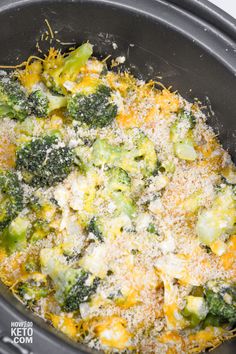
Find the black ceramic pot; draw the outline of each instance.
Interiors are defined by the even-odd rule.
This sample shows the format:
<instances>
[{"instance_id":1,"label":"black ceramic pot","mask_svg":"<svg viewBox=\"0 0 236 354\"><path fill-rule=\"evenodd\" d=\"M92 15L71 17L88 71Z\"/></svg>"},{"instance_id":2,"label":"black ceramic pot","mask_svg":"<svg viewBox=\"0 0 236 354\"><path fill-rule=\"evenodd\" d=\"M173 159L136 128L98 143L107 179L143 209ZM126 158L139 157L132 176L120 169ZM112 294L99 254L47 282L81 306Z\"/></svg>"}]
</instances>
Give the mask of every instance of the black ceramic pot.
<instances>
[{"instance_id":1,"label":"black ceramic pot","mask_svg":"<svg viewBox=\"0 0 236 354\"><path fill-rule=\"evenodd\" d=\"M171 85L187 99L192 100L197 97L208 106L209 122L220 134L221 141L236 160L236 141L235 137L236 127L236 21L205 0L63 0L0 0L0 64L13 64L21 62L33 53L38 54L35 46L36 42L47 29L45 19L47 19L54 30L58 31L57 37L64 42L74 42L78 44L88 39L95 44L95 53L103 57L109 54L116 56L124 55L127 59L124 66L143 79L162 77L161 81L167 86ZM72 343L69 339L48 326L44 321L36 317L17 301L5 287L0 285L0 354L18 353L25 354L55 354L94 353L81 345ZM12 345L9 341L11 321L25 321L33 321L34 327L33 344ZM236 354L236 342L227 342L213 352L217 354ZM39 42L45 51L50 44ZM112 43L116 42L118 48L114 49Z\"/></svg>"}]
</instances>

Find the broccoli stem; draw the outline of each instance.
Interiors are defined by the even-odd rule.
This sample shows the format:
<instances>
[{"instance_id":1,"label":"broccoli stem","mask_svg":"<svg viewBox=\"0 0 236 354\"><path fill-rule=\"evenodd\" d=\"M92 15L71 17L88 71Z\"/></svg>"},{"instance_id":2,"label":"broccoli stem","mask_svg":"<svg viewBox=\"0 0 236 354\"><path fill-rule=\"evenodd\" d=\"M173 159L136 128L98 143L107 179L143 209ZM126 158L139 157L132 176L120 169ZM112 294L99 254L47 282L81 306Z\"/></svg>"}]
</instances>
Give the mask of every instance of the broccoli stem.
<instances>
[{"instance_id":1,"label":"broccoli stem","mask_svg":"<svg viewBox=\"0 0 236 354\"><path fill-rule=\"evenodd\" d=\"M2 242L8 252L10 253L23 250L26 247L27 243L27 233L30 226L30 222L27 218L18 216L17 218L12 221L8 228L4 230L2 237Z\"/></svg>"},{"instance_id":2,"label":"broccoli stem","mask_svg":"<svg viewBox=\"0 0 236 354\"><path fill-rule=\"evenodd\" d=\"M64 63L63 74L65 73L70 75L77 71L86 64L87 61L92 54L93 52L93 46L89 43L85 43L69 54L66 58Z\"/></svg>"}]
</instances>

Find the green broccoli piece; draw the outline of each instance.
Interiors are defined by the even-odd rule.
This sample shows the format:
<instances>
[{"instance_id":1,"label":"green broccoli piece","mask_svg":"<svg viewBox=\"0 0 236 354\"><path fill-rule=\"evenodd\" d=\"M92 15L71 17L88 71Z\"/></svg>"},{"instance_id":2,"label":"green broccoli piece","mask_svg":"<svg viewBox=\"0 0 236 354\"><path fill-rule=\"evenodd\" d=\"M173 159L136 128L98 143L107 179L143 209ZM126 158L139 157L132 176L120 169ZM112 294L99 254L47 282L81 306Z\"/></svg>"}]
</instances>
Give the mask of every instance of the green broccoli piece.
<instances>
[{"instance_id":1,"label":"green broccoli piece","mask_svg":"<svg viewBox=\"0 0 236 354\"><path fill-rule=\"evenodd\" d=\"M220 190L213 202L212 207L208 209L204 209L199 215L196 225L196 231L200 241L205 245L210 246L215 241L222 235L226 233L230 234L232 231L235 223L236 213L236 204L233 190L231 186L227 186Z\"/></svg>"},{"instance_id":2,"label":"green broccoli piece","mask_svg":"<svg viewBox=\"0 0 236 354\"><path fill-rule=\"evenodd\" d=\"M117 216L123 214L127 215L130 219L131 218L135 217L136 213L136 206L133 200L128 196L123 193L119 192L113 192L111 196L111 198L114 203L116 207L115 214Z\"/></svg>"},{"instance_id":3,"label":"green broccoli piece","mask_svg":"<svg viewBox=\"0 0 236 354\"><path fill-rule=\"evenodd\" d=\"M25 249L27 245L27 235L30 227L30 223L28 219L27 218L18 216L12 221L8 227L4 229L1 242L2 244L9 253L12 253L16 251L20 251Z\"/></svg>"},{"instance_id":4,"label":"green broccoli piece","mask_svg":"<svg viewBox=\"0 0 236 354\"><path fill-rule=\"evenodd\" d=\"M196 118L192 113L192 112L187 111L183 109L181 110L180 111L178 115L178 119L181 120L185 120L189 122L189 127L190 129L194 129L196 125Z\"/></svg>"},{"instance_id":5,"label":"green broccoli piece","mask_svg":"<svg viewBox=\"0 0 236 354\"><path fill-rule=\"evenodd\" d=\"M50 228L48 224L49 223L44 220L37 220L33 223L31 232L30 241L32 243L34 243L46 237L50 232Z\"/></svg>"},{"instance_id":6,"label":"green broccoli piece","mask_svg":"<svg viewBox=\"0 0 236 354\"><path fill-rule=\"evenodd\" d=\"M23 190L16 174L12 172L8 171L7 172L1 171L0 174L0 231L4 229L18 214L23 208Z\"/></svg>"},{"instance_id":7,"label":"green broccoli piece","mask_svg":"<svg viewBox=\"0 0 236 354\"><path fill-rule=\"evenodd\" d=\"M85 65L87 61L93 53L92 45L88 43L85 43L73 51L68 54L67 56L63 56L59 53L56 58L54 57L51 59L45 60L44 65L44 70L42 75L44 82L48 88L55 92L62 94L66 94L67 92L63 84L67 81L75 81L77 78L81 68Z\"/></svg>"},{"instance_id":8,"label":"green broccoli piece","mask_svg":"<svg viewBox=\"0 0 236 354\"><path fill-rule=\"evenodd\" d=\"M104 198L110 200L114 203L116 207L114 215L117 216L123 214L127 215L131 218L135 216L136 211L136 207L134 202L129 195L131 191L131 179L126 171L119 167L114 167L109 169L106 173L108 179L105 184L105 188L103 192L104 194Z\"/></svg>"},{"instance_id":9,"label":"green broccoli piece","mask_svg":"<svg viewBox=\"0 0 236 354\"><path fill-rule=\"evenodd\" d=\"M64 311L69 312L74 311L78 309L80 304L84 302L88 302L91 298L91 297L96 291L97 287L99 283L99 277L94 277L91 273L86 271L82 269L72 269L66 273L66 279L67 285L64 289L63 298L64 296L64 302L62 307Z\"/></svg>"},{"instance_id":10,"label":"green broccoli piece","mask_svg":"<svg viewBox=\"0 0 236 354\"><path fill-rule=\"evenodd\" d=\"M197 154L194 147L194 142L192 132L193 128L195 127L196 121L195 117L190 113L186 111L181 110L178 115L177 119L171 127L170 132L170 137L174 147L174 151L177 157L181 159L189 161L193 161L197 158Z\"/></svg>"},{"instance_id":11,"label":"green broccoli piece","mask_svg":"<svg viewBox=\"0 0 236 354\"><path fill-rule=\"evenodd\" d=\"M191 133L194 128L196 124L196 119L192 114L192 113L182 110L181 109L175 121L172 125L170 131L171 141L175 143L180 142L187 138L191 136Z\"/></svg>"},{"instance_id":12,"label":"green broccoli piece","mask_svg":"<svg viewBox=\"0 0 236 354\"><path fill-rule=\"evenodd\" d=\"M16 292L23 302L30 306L36 305L39 300L46 297L49 293L49 290L47 285L46 282L39 279L38 280L36 276L31 279L30 279L26 282L20 282L18 283L16 288Z\"/></svg>"},{"instance_id":13,"label":"green broccoli piece","mask_svg":"<svg viewBox=\"0 0 236 354\"><path fill-rule=\"evenodd\" d=\"M186 303L185 307L182 312L183 316L187 318L188 319L190 323L190 327L194 328L195 327L203 320L205 319L208 313L208 309L207 304L204 298L204 297L193 296L191 295L186 297Z\"/></svg>"},{"instance_id":14,"label":"green broccoli piece","mask_svg":"<svg viewBox=\"0 0 236 354\"><path fill-rule=\"evenodd\" d=\"M93 145L92 152L92 163L96 166L108 165L110 167L119 167L131 174L135 174L141 172L145 178L153 174L156 169L157 163L157 156L154 145L151 140L141 133L136 136L132 134L132 130L130 133L130 138L133 140L134 146L130 148L120 145L115 145L109 144L107 140L103 139L97 139Z\"/></svg>"},{"instance_id":15,"label":"green broccoli piece","mask_svg":"<svg viewBox=\"0 0 236 354\"><path fill-rule=\"evenodd\" d=\"M87 228L87 231L92 233L96 236L98 240L103 241L104 237L110 233L106 226L109 221L115 223L117 232L120 232L123 227L124 218L126 217L126 223L127 221L127 216L130 219L134 218L136 214L136 207L135 203L131 197L131 179L127 172L122 168L115 165L120 163L121 155L123 152L121 147L111 145L105 140L100 140L100 139L95 142L93 149L95 145L98 152L99 149L99 156L106 161L112 162L111 164L111 168L105 171L106 178L105 179L105 186L100 192L101 197L108 203L112 203L115 210L110 212L109 216L105 215L103 217L97 216L91 219ZM94 157L89 161L95 162ZM105 163L97 160L98 164Z\"/></svg>"},{"instance_id":16,"label":"green broccoli piece","mask_svg":"<svg viewBox=\"0 0 236 354\"><path fill-rule=\"evenodd\" d=\"M236 285L220 280L212 280L207 283L204 290L205 295L209 311L212 315L217 316L223 320L233 324L236 322Z\"/></svg>"},{"instance_id":17,"label":"green broccoli piece","mask_svg":"<svg viewBox=\"0 0 236 354\"><path fill-rule=\"evenodd\" d=\"M22 122L30 113L30 109L27 96L25 92L21 86L18 81L6 75L2 75L0 78L0 117L7 117L16 119Z\"/></svg>"},{"instance_id":18,"label":"green broccoli piece","mask_svg":"<svg viewBox=\"0 0 236 354\"><path fill-rule=\"evenodd\" d=\"M28 254L28 256L27 256L24 264L24 268L27 273L33 273L38 272L40 267L39 266L39 261L37 257L35 257L35 254Z\"/></svg>"},{"instance_id":19,"label":"green broccoli piece","mask_svg":"<svg viewBox=\"0 0 236 354\"><path fill-rule=\"evenodd\" d=\"M93 234L99 241L103 242L104 240L103 230L103 226L101 222L100 218L96 217L93 217L90 221L88 225L87 230L88 232Z\"/></svg>"},{"instance_id":20,"label":"green broccoli piece","mask_svg":"<svg viewBox=\"0 0 236 354\"><path fill-rule=\"evenodd\" d=\"M40 89L33 92L29 95L29 106L30 104L32 114L33 114L38 117L47 117L52 111L65 107L67 104L67 98L63 96L59 95L53 95L48 92L44 92Z\"/></svg>"},{"instance_id":21,"label":"green broccoli piece","mask_svg":"<svg viewBox=\"0 0 236 354\"><path fill-rule=\"evenodd\" d=\"M36 116L39 117L46 117L48 114L48 110L49 102L47 97L45 93L41 90L35 90L37 91L33 91L29 96L29 104L31 108L32 113Z\"/></svg>"},{"instance_id":22,"label":"green broccoli piece","mask_svg":"<svg viewBox=\"0 0 236 354\"><path fill-rule=\"evenodd\" d=\"M43 136L45 137L35 139L25 145L17 151L16 166L17 170L21 171L25 183L38 187L51 186L64 180L71 171L73 160L73 151L63 143L55 136Z\"/></svg>"},{"instance_id":23,"label":"green broccoli piece","mask_svg":"<svg viewBox=\"0 0 236 354\"><path fill-rule=\"evenodd\" d=\"M88 302L96 291L97 287L99 283L99 278L95 277L90 273L81 268L73 268L67 264L64 258L62 249L57 248L51 249L47 248L41 250L40 257L40 261L42 269L45 274L49 275L53 282L56 291L55 296L61 307L63 311L70 312L75 311L79 309L79 305L84 302Z\"/></svg>"},{"instance_id":24,"label":"green broccoli piece","mask_svg":"<svg viewBox=\"0 0 236 354\"><path fill-rule=\"evenodd\" d=\"M134 169L141 169L140 170L145 177L149 176L154 174L158 165L158 161L157 156L153 142L146 136L141 132L138 133L140 134L135 135L133 139L136 147L132 151L131 156L133 159L132 163L131 163L130 167ZM126 165L129 166L129 162L127 161L126 161L123 167L123 168L129 172L129 171L130 170L125 168ZM133 133L131 130L131 134Z\"/></svg>"},{"instance_id":25,"label":"green broccoli piece","mask_svg":"<svg viewBox=\"0 0 236 354\"><path fill-rule=\"evenodd\" d=\"M148 233L159 235L158 231L155 225L156 224L150 223L147 228L147 232L150 232Z\"/></svg>"},{"instance_id":26,"label":"green broccoli piece","mask_svg":"<svg viewBox=\"0 0 236 354\"><path fill-rule=\"evenodd\" d=\"M217 316L210 314L208 314L202 324L202 327L205 328L211 326L215 327L219 327L223 324L222 319Z\"/></svg>"},{"instance_id":27,"label":"green broccoli piece","mask_svg":"<svg viewBox=\"0 0 236 354\"><path fill-rule=\"evenodd\" d=\"M115 167L110 169L106 172L106 174L108 178L108 187L109 191L116 192L130 192L131 186L131 179L126 171L119 167Z\"/></svg>"},{"instance_id":28,"label":"green broccoli piece","mask_svg":"<svg viewBox=\"0 0 236 354\"><path fill-rule=\"evenodd\" d=\"M101 128L106 126L110 124L117 115L117 106L110 102L111 90L110 88L104 85L99 85L95 93L90 94L78 93L74 95L68 99L68 112L72 118L86 124L90 128Z\"/></svg>"},{"instance_id":29,"label":"green broccoli piece","mask_svg":"<svg viewBox=\"0 0 236 354\"><path fill-rule=\"evenodd\" d=\"M97 139L94 143L92 149L92 161L95 166L97 166L101 167L101 166L106 164L110 167L114 166L118 166L122 163L121 162L123 151L121 147L116 145L112 145L105 139Z\"/></svg>"},{"instance_id":30,"label":"green broccoli piece","mask_svg":"<svg viewBox=\"0 0 236 354\"><path fill-rule=\"evenodd\" d=\"M127 210L126 212L125 207L122 211L117 209L113 215L100 216L96 216L91 219L88 225L87 230L87 231L92 233L100 242L103 242L105 238L110 237L116 237L118 233L119 234L125 230L129 232L132 230L132 224L130 223L130 219L135 215L133 210L129 213L132 215L127 215Z\"/></svg>"}]
</instances>

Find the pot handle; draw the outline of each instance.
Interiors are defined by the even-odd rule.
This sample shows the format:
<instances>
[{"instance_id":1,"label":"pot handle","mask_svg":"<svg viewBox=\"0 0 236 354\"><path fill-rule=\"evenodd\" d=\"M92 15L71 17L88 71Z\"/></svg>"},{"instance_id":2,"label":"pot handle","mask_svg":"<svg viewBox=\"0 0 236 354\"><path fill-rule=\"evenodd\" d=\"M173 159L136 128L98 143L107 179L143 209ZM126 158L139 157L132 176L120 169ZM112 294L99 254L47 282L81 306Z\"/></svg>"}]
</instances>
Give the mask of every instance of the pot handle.
<instances>
[{"instance_id":1,"label":"pot handle","mask_svg":"<svg viewBox=\"0 0 236 354\"><path fill-rule=\"evenodd\" d=\"M1 336L0 339L0 354L33 354L33 352L25 348L20 344L14 342L10 337L6 336Z\"/></svg>"}]
</instances>

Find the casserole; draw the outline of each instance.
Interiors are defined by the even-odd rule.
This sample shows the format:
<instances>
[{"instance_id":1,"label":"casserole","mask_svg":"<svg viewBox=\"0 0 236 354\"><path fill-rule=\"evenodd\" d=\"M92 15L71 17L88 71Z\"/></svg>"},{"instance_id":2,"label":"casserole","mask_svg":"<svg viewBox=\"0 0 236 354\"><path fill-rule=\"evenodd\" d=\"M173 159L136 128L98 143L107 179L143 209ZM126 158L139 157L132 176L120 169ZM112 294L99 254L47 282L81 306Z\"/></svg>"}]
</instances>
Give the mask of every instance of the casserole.
<instances>
[{"instance_id":1,"label":"casserole","mask_svg":"<svg viewBox=\"0 0 236 354\"><path fill-rule=\"evenodd\" d=\"M116 54L116 49L112 48L112 42L117 42L119 54L127 57L126 66L131 68L133 73L146 79L156 76L162 76L162 82L168 86L172 83L186 99L200 98L203 102L208 97L215 113L210 120L210 124L220 131L222 142L234 157L233 124L235 105L232 93L235 89L235 35L233 25L229 18L221 19L222 13L214 13L214 7L209 11L208 24L206 14L201 19L196 17L196 11L195 2L191 2L188 11L184 8L186 2L181 2L183 7L176 7L174 2L152 1L135 3L138 9L132 8L133 2L79 1L61 1L56 3L48 1L34 2L27 1L19 2L13 1L11 6L5 6L3 1L1 15L3 32L1 37L2 45L2 64L15 64L16 56L20 62L32 53L32 48L44 29L45 23L45 18L49 18L53 28L59 31L60 38L65 42L73 40L78 43L85 38L96 44L95 48L97 55ZM38 349L35 343L33 351L39 353L44 351L41 343ZM58 345L62 354L64 349L59 340L52 345ZM217 27L213 26L213 19L215 15L219 23ZM7 295L7 291L3 288L3 305ZM204 4L198 4L200 13L204 10ZM39 339L45 332L36 330ZM23 18L32 19L32 23L23 21ZM36 322L43 327L45 326L37 318ZM25 312L18 303L18 310ZM50 334L48 334L48 343L50 349ZM6 310L15 312L6 305ZM128 30L132 20L132 31ZM93 18L97 21L87 21ZM222 88L222 83L226 83Z\"/></svg>"}]
</instances>

